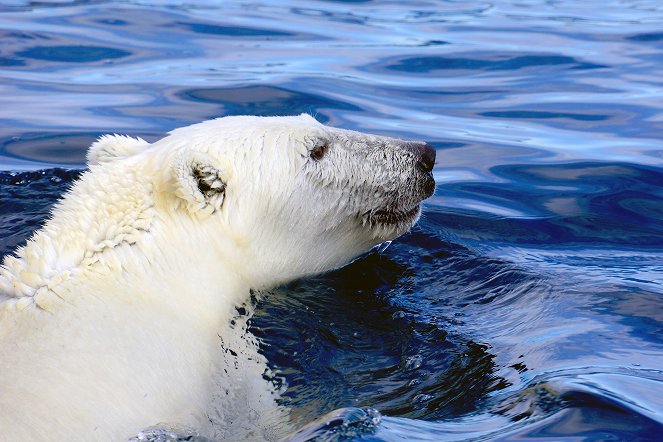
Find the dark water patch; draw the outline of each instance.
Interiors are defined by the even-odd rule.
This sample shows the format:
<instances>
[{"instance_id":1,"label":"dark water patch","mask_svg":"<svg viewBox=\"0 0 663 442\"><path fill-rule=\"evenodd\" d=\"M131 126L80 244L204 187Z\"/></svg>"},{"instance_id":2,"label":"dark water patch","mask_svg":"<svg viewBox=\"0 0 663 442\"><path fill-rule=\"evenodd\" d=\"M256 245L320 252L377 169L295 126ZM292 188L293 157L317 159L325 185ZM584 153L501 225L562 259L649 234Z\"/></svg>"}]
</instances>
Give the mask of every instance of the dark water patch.
<instances>
[{"instance_id":1,"label":"dark water patch","mask_svg":"<svg viewBox=\"0 0 663 442\"><path fill-rule=\"evenodd\" d=\"M15 40L50 40L51 38L47 34L34 32L18 31L0 30L0 38L6 41Z\"/></svg>"},{"instance_id":2,"label":"dark water patch","mask_svg":"<svg viewBox=\"0 0 663 442\"><path fill-rule=\"evenodd\" d=\"M496 111L480 112L478 115L497 118L518 119L569 119L581 121L601 121L609 119L609 115L586 114L542 111L519 110L515 110L511 111Z\"/></svg>"},{"instance_id":3,"label":"dark water patch","mask_svg":"<svg viewBox=\"0 0 663 442\"><path fill-rule=\"evenodd\" d=\"M442 40L428 40L430 41L426 41L419 46L425 47L428 46L437 46L446 45L450 43Z\"/></svg>"},{"instance_id":4,"label":"dark water patch","mask_svg":"<svg viewBox=\"0 0 663 442\"><path fill-rule=\"evenodd\" d=\"M264 353L277 372L282 374L289 386L282 400L302 413L302 422L334 409L351 405L376 408L385 415L430 420L450 418L479 410L491 392L505 388L509 383L495 374L497 368L491 348L459 333L464 320L455 314L468 305L508 304L527 294L526 286L538 282L536 278L501 260L483 258L462 247L441 241L429 232L414 232L389 248L389 256L371 254L342 269L323 276L296 282L273 292L258 308L251 324L252 329L264 342L279 341L279 346L264 345ZM316 392L326 391L323 399Z\"/></svg>"},{"instance_id":5,"label":"dark water patch","mask_svg":"<svg viewBox=\"0 0 663 442\"><path fill-rule=\"evenodd\" d=\"M459 96L465 99L471 98L471 96L479 95L483 98L490 96L494 96L505 92L498 90L488 90L471 88L455 89L449 89L441 90L432 88L428 90L406 89L385 88L387 93L392 93L401 94L410 97L418 97L424 99L430 99L434 97Z\"/></svg>"},{"instance_id":6,"label":"dark water patch","mask_svg":"<svg viewBox=\"0 0 663 442\"><path fill-rule=\"evenodd\" d=\"M74 180L80 176L81 170L77 169L69 169L54 168L34 171L16 172L12 171L0 172L0 185L13 187L4 187L3 190L10 192L13 188L16 192L12 193L12 197L23 199L31 199L34 195L29 192L36 191L45 194L46 201L53 201L57 198L71 185Z\"/></svg>"},{"instance_id":7,"label":"dark water patch","mask_svg":"<svg viewBox=\"0 0 663 442\"><path fill-rule=\"evenodd\" d=\"M89 147L102 133L59 134L44 132L29 132L17 137L12 137L8 139L0 140L0 153L16 158L30 160L48 164L81 165L85 163L85 155Z\"/></svg>"},{"instance_id":8,"label":"dark water patch","mask_svg":"<svg viewBox=\"0 0 663 442\"><path fill-rule=\"evenodd\" d=\"M345 4L343 3L352 4L371 3L372 3L376 0L324 0L325 2L332 3L338 3Z\"/></svg>"},{"instance_id":9,"label":"dark water patch","mask_svg":"<svg viewBox=\"0 0 663 442\"><path fill-rule=\"evenodd\" d=\"M533 298L549 290L549 286L538 275L530 273L504 259L483 256L462 246L442 240L443 236L438 233L439 224L431 225L427 218L417 229L401 239L399 243L392 246L394 254L409 267L417 270L399 280L399 287L405 288L390 300L397 306L405 309L423 312L420 319L430 323L428 315L432 315L444 324L455 326L462 324L462 309L469 306L508 305L516 303L519 299L529 296Z\"/></svg>"},{"instance_id":10,"label":"dark water patch","mask_svg":"<svg viewBox=\"0 0 663 442\"><path fill-rule=\"evenodd\" d=\"M0 172L0 235L0 256L9 253L26 240L29 235L41 225L52 205L71 185L80 174L80 170L49 169L30 172Z\"/></svg>"},{"instance_id":11,"label":"dark water patch","mask_svg":"<svg viewBox=\"0 0 663 442\"><path fill-rule=\"evenodd\" d=\"M21 57L41 60L71 63L82 63L121 58L131 55L131 52L115 48L98 46L68 45L62 46L35 46L19 52L15 54Z\"/></svg>"},{"instance_id":12,"label":"dark water patch","mask_svg":"<svg viewBox=\"0 0 663 442\"><path fill-rule=\"evenodd\" d=\"M456 141L442 141L437 140L433 141L426 141L430 144L434 146L436 150L454 149L461 148L467 146L467 143L460 142Z\"/></svg>"},{"instance_id":13,"label":"dark water patch","mask_svg":"<svg viewBox=\"0 0 663 442\"><path fill-rule=\"evenodd\" d=\"M203 34L216 35L230 37L263 37L267 38L280 37L294 37L299 35L295 33L259 28L240 26L235 25L231 26L212 24L208 24L197 22L176 22L176 25L187 28L196 33Z\"/></svg>"},{"instance_id":14,"label":"dark water patch","mask_svg":"<svg viewBox=\"0 0 663 442\"><path fill-rule=\"evenodd\" d=\"M565 440L581 437L585 440L629 440L650 441L659 440L663 425L656 417L656 409L644 410L641 404L623 397L621 391L629 384L634 387L642 388L643 393L661 379L661 373L653 370L611 369L603 367L586 367L548 373L539 377L517 395L502 402L494 411L508 416L515 421L525 420L524 425L518 425L516 430L503 431L498 440L538 440L542 438Z\"/></svg>"},{"instance_id":15,"label":"dark water patch","mask_svg":"<svg viewBox=\"0 0 663 442\"><path fill-rule=\"evenodd\" d=\"M330 109L352 111L358 111L362 109L349 103L310 93L301 92L281 87L260 85L234 88L205 88L185 90L178 95L187 100L209 103L219 104L221 108L220 115L255 115L266 116L293 115L304 113L315 115L318 120L324 123L327 119L322 111Z\"/></svg>"},{"instance_id":16,"label":"dark water patch","mask_svg":"<svg viewBox=\"0 0 663 442\"><path fill-rule=\"evenodd\" d=\"M531 165L503 165L492 168L491 173L519 186L491 183L457 182L438 186L437 195L476 201L478 205L501 207L528 215L520 218L488 217L466 211L436 209L427 216L460 234L484 239L501 237L505 242L539 244L554 242L558 244L571 243L595 243L655 247L663 247L663 171L657 168L625 163L574 163L541 166Z\"/></svg>"},{"instance_id":17,"label":"dark water patch","mask_svg":"<svg viewBox=\"0 0 663 442\"><path fill-rule=\"evenodd\" d=\"M368 96L374 96L379 95L381 99L392 101L397 104L406 101L415 104L422 109L436 109L439 113L440 107L453 103L461 103L466 104L486 101L492 99L497 99L504 96L504 91L493 89L470 87L451 87L443 89L437 88L432 88L424 90L413 87L403 88L389 87L385 87L375 91L373 87L369 87L364 93ZM443 112L447 113L453 110L446 107Z\"/></svg>"},{"instance_id":18,"label":"dark water patch","mask_svg":"<svg viewBox=\"0 0 663 442\"><path fill-rule=\"evenodd\" d=\"M376 404L386 415L428 420L436 420L459 416L471 412L475 412L490 393L507 387L508 383L494 375L496 368L493 355L488 352L488 347L470 341L453 354L453 358L444 366L434 366L428 371L424 368L419 376L400 388L396 388L383 395L377 394L369 401ZM433 355L439 358L438 349ZM429 340L428 345L433 344Z\"/></svg>"},{"instance_id":19,"label":"dark water patch","mask_svg":"<svg viewBox=\"0 0 663 442\"><path fill-rule=\"evenodd\" d=\"M531 441L546 440L620 440L655 441L659 438L662 424L649 412L642 412L638 404L626 402L611 391L603 389L600 385L602 374L593 369L598 378L581 376L570 383L567 374L558 373L559 378L552 377L549 381L537 381L522 389L518 395L510 397L486 413L465 416L455 419L425 424L426 430L418 440L430 441L487 440L512 441L519 440ZM383 416L382 421L383 425L376 434L377 440L392 440L393 436L401 436L394 439L407 439L421 431L422 423L405 419L395 419ZM636 373L631 372L624 380L638 378ZM652 382L641 379L644 383L641 387L652 386ZM498 414L509 419L497 419Z\"/></svg>"},{"instance_id":20,"label":"dark water patch","mask_svg":"<svg viewBox=\"0 0 663 442\"><path fill-rule=\"evenodd\" d=\"M37 10L45 8L49 9L56 8L64 8L88 5L102 4L107 2L107 0L77 0L55 1L40 1L16 0L6 4L0 4L0 12L11 12L24 11Z\"/></svg>"},{"instance_id":21,"label":"dark water patch","mask_svg":"<svg viewBox=\"0 0 663 442\"><path fill-rule=\"evenodd\" d=\"M606 162L573 162L575 163L540 165L506 165L496 166L491 169L498 176L512 179L521 179L528 183L543 185L562 185L571 183L578 185L584 184L596 188L616 187L622 188L630 184L636 185L640 183L649 186L658 186L663 184L663 170L643 165L630 163Z\"/></svg>"},{"instance_id":22,"label":"dark water patch","mask_svg":"<svg viewBox=\"0 0 663 442\"><path fill-rule=\"evenodd\" d=\"M499 440L538 440L543 439L562 440L582 438L586 440L658 441L663 430L663 424L627 408L608 397L597 392L575 391L567 391L559 397L566 404L565 409L539 422L534 422L523 428L504 436Z\"/></svg>"},{"instance_id":23,"label":"dark water patch","mask_svg":"<svg viewBox=\"0 0 663 442\"><path fill-rule=\"evenodd\" d=\"M290 10L293 14L311 17L319 17L330 18L334 17L337 13L330 11L321 9L307 8L299 7L295 7Z\"/></svg>"},{"instance_id":24,"label":"dark water patch","mask_svg":"<svg viewBox=\"0 0 663 442\"><path fill-rule=\"evenodd\" d=\"M11 66L24 66L25 64L24 60L14 58L0 57L0 66L10 67Z\"/></svg>"},{"instance_id":25,"label":"dark water patch","mask_svg":"<svg viewBox=\"0 0 663 442\"><path fill-rule=\"evenodd\" d=\"M555 55L520 55L506 58L496 59L432 56L410 57L389 59L376 67L380 69L417 73L427 73L450 70L510 71L528 68L553 67L562 66L568 69L592 69L603 68L607 66L581 62L572 57Z\"/></svg>"},{"instance_id":26,"label":"dark water patch","mask_svg":"<svg viewBox=\"0 0 663 442\"><path fill-rule=\"evenodd\" d=\"M116 26L126 26L130 24L131 23L125 20L114 18L109 18L107 19L101 19L95 20L95 22L103 25Z\"/></svg>"},{"instance_id":27,"label":"dark water patch","mask_svg":"<svg viewBox=\"0 0 663 442\"><path fill-rule=\"evenodd\" d=\"M663 41L663 32L661 33L648 33L638 34L627 37L628 40L640 42L656 42Z\"/></svg>"},{"instance_id":28,"label":"dark water patch","mask_svg":"<svg viewBox=\"0 0 663 442\"><path fill-rule=\"evenodd\" d=\"M343 23L353 25L364 25L367 20L366 16L357 15L351 12L345 11L337 11L333 9L316 9L308 7L304 8L300 7L293 7L290 12L299 15L306 16L315 18L323 16L326 21Z\"/></svg>"}]
</instances>

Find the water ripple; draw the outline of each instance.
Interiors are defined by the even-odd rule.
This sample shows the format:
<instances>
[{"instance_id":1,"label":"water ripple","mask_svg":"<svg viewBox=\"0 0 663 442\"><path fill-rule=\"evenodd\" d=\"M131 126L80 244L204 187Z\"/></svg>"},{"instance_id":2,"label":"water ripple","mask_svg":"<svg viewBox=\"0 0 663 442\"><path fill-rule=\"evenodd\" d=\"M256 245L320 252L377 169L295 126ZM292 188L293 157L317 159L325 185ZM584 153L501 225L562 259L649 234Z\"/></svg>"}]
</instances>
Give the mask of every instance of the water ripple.
<instances>
[{"instance_id":1,"label":"water ripple","mask_svg":"<svg viewBox=\"0 0 663 442\"><path fill-rule=\"evenodd\" d=\"M0 5L0 161L2 168L27 172L0 172L0 250L4 255L27 239L79 172L45 167L83 167L86 147L101 133L126 133L153 141L176 127L224 115L309 113L334 126L426 140L438 149L437 192L427 203L420 223L411 234L341 270L276 289L261 299L250 327L259 338L294 423L304 429L291 435L296 440L422 440L576 438L658 440L663 422L661 368L663 364L663 263L663 123L661 79L663 4L647 0L570 1L345 1L229 2L167 0L162 2L82 0L53 1L9 0Z\"/></svg>"}]
</instances>

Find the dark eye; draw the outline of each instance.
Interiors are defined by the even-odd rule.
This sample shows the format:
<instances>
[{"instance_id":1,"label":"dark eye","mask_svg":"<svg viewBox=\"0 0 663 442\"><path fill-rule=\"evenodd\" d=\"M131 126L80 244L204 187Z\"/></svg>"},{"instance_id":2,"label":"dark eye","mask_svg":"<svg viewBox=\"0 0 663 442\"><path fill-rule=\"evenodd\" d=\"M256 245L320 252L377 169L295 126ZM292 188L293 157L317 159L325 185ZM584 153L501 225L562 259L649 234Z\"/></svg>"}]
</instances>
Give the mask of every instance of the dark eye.
<instances>
[{"instance_id":1,"label":"dark eye","mask_svg":"<svg viewBox=\"0 0 663 442\"><path fill-rule=\"evenodd\" d=\"M328 149L328 145L325 143L317 145L312 151L311 149L310 156L311 158L316 161L320 161L324 156Z\"/></svg>"}]
</instances>

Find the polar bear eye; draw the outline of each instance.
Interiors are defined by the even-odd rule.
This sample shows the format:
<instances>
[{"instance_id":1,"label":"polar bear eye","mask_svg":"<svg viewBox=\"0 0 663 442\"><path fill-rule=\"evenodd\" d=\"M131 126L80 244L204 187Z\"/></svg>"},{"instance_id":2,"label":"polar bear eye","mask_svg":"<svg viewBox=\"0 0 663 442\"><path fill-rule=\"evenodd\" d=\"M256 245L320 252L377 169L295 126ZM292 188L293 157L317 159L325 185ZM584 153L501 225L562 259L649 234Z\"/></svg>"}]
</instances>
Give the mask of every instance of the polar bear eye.
<instances>
[{"instance_id":1,"label":"polar bear eye","mask_svg":"<svg viewBox=\"0 0 663 442\"><path fill-rule=\"evenodd\" d=\"M311 149L310 156L311 158L316 161L320 161L324 156L328 149L328 144L326 143L322 143L318 145L312 150Z\"/></svg>"}]
</instances>

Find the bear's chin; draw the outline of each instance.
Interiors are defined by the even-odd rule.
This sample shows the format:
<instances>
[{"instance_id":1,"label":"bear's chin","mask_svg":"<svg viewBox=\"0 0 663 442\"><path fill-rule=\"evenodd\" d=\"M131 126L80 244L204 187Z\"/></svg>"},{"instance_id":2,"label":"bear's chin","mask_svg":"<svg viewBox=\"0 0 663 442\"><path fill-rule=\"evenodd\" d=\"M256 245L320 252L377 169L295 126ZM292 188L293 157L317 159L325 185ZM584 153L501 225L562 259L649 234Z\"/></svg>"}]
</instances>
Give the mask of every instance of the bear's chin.
<instances>
[{"instance_id":1,"label":"bear's chin","mask_svg":"<svg viewBox=\"0 0 663 442\"><path fill-rule=\"evenodd\" d=\"M419 203L410 208L388 207L369 211L363 214L362 219L362 224L372 230L378 230L384 232L391 232L389 236L394 236L386 239L393 239L408 231L419 219L421 212L421 207Z\"/></svg>"},{"instance_id":2,"label":"bear's chin","mask_svg":"<svg viewBox=\"0 0 663 442\"><path fill-rule=\"evenodd\" d=\"M379 224L388 225L411 224L418 216L420 212L420 206L417 205L409 209L403 209L387 208L376 211L371 214L371 222Z\"/></svg>"}]
</instances>

